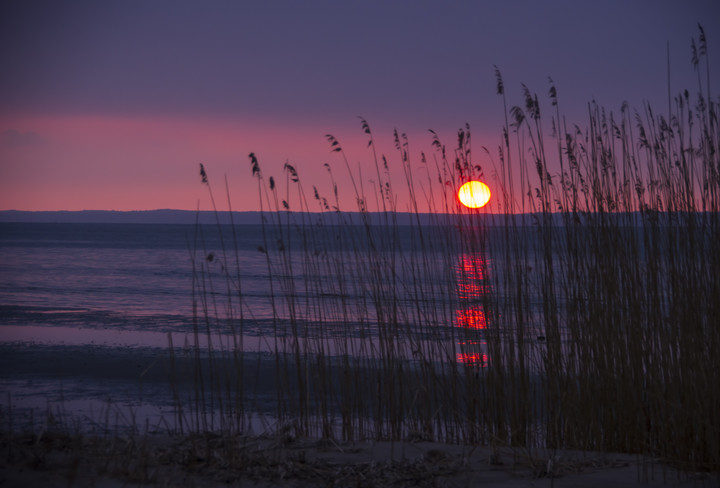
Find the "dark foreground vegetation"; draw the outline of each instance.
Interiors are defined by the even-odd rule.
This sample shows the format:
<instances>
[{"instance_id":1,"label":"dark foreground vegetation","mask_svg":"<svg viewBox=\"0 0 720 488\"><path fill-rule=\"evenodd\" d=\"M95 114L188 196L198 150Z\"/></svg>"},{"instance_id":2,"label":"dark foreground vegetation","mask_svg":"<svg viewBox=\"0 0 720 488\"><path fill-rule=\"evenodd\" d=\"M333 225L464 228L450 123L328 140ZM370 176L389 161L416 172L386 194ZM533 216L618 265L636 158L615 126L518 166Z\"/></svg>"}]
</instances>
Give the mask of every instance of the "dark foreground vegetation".
<instances>
[{"instance_id":1,"label":"dark foreground vegetation","mask_svg":"<svg viewBox=\"0 0 720 488\"><path fill-rule=\"evenodd\" d=\"M396 486L437 479L449 458L427 451L418 463L378 470L374 461L359 467L293 458L286 445L301 439L344 454L355 441L386 443L431 442L487 449L486 464L499 463L501 452L521 453L534 476L560 475L556 454L570 450L635 454L642 460L659 460L687 473L720 472L720 131L717 99L713 99L704 31L693 43L693 63L699 86L670 97L667 109L621 107L613 112L590 102L586 120L569 125L561 113L561 99L552 83L541 115L541 100L523 85L523 103L507 109L496 149L473 157L469 127L460 130L451 150L433 134L432 152L414 157L404 134L394 133L396 155L379 155L368 123L360 123L368 142L372 184L352 169L337 138L327 138L351 179L356 207L344 211L330 166L327 171L333 190L328 197L306 184L288 162L282 184L265 175L255 154L250 154L250 172L257 181L263 234L256 256L263 261L268 290L249 290L245 284L247 270L235 243L242 226L217 225L223 236L219 249L207 249L200 224L193 248L194 345L170 344L168 364L175 418L164 420L164 430L183 436L152 439L137 427L130 436L96 438L46 429L29 435L13 433L12 414L0 441L9 468L19 459L50 463L49 452L93 452L106 464L98 473L120 472L125 480L144 482L171 479L156 473L173 463L226 476L227 466L256 480L278 480L287 475L329 484L336 478L372 476L379 485L398 475ZM460 209L454 193L462 182L475 178L487 180L493 189L493 211ZM248 295L266 294L269 305L261 312L248 306ZM74 455L59 458L70 466L71 484L85 458ZM269 353L255 351L245 341L259 336ZM464 469L464 454L452 459L454 472ZM497 91L505 104L505 86L498 70ZM219 214L204 166L200 173ZM417 217L400 225L398 215Z\"/></svg>"},{"instance_id":2,"label":"dark foreground vegetation","mask_svg":"<svg viewBox=\"0 0 720 488\"><path fill-rule=\"evenodd\" d=\"M453 150L434 137L433 152L413 159L406 136L395 133L396 156L377 155L371 127L363 120L372 171L372 191L366 192L360 175L353 171L337 138L327 138L351 177L361 221L348 225L329 166L334 192L328 198L305 186L292 164L286 164L283 185L264 175L255 154L249 156L265 224L258 257L265 261L271 296L275 396L272 415L296 435L339 440L420 438L460 444L636 453L658 458L690 471L717 470L720 463L720 171L718 102L712 98L705 36L701 28L692 59L699 87L673 95L663 111L623 104L617 113L590 102L585 122L569 125L560 112L561 98L550 82L547 114L536 96L523 86L524 102L507 110L497 150L483 155L482 168L472 156L469 128L460 130ZM254 388L242 373L245 363L242 339L254 313L245 306L242 266L233 250L234 234L225 233L223 248L210 254L196 243L197 334L211 337L217 329L230 330L235 340L197 356L196 394L189 402L178 392L178 421L184 430L243 432L253 408ZM496 213L459 209L454 192L460 183L479 176L491 182ZM397 225L397 212L423 208L436 215L431 223L420 219L408 226ZM409 201L399 206L391 165L401 166ZM505 103L505 86L497 71L497 91ZM203 181L213 195L205 170L200 168Z\"/></svg>"}]
</instances>

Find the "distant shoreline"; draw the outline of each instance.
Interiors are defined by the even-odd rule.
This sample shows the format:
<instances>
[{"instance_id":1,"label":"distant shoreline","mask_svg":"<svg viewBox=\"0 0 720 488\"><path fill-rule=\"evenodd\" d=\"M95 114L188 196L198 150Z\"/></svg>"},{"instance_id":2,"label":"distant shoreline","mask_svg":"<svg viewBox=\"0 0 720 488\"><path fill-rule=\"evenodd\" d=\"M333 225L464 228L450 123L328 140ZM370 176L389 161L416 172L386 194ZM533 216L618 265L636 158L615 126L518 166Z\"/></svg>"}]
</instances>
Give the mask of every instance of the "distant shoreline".
<instances>
[{"instance_id":1,"label":"distant shoreline","mask_svg":"<svg viewBox=\"0 0 720 488\"><path fill-rule=\"evenodd\" d=\"M54 211L0 210L0 223L52 223L63 224L67 223L84 224L214 224L258 225L262 223L262 213L258 211L204 211L165 209L126 211L104 210ZM491 226L501 225L514 220L516 225L535 226L542 217L541 212L509 215L509 220L505 219L506 215L480 212L475 216L469 213L464 215L399 212L388 212L388 224L404 226L409 225L434 225L448 218L479 218ZM327 224L338 224L337 216L342 216L342 223L354 225L364 225L362 213L354 211L342 212L291 212L292 215L309 225L323 221ZM604 214L612 219L625 220L622 225L632 222L636 225L641 224L642 216L641 212L608 212ZM385 215L381 212L367 212L372 225L385 223ZM553 212L552 217L555 225L563 225L565 214ZM266 222L277 221L277 211L265 211ZM590 215L580 211L577 216L581 221ZM711 212L696 212L697 215L711 215ZM673 219L663 220L660 225L666 225ZM663 213L666 217L674 214ZM284 215L286 211L280 211L280 215ZM571 213L570 218L576 218Z\"/></svg>"},{"instance_id":2,"label":"distant shoreline","mask_svg":"<svg viewBox=\"0 0 720 488\"><path fill-rule=\"evenodd\" d=\"M197 222L205 224L216 224L216 218L213 212L209 211L178 210L170 209L159 209L157 210L125 211L101 210L66 211L32 211L10 210L0 211L0 223L99 223L122 224L193 224ZM260 212L232 212L233 221L238 224L261 224ZM221 223L230 223L230 215L228 211L218 212Z\"/></svg>"},{"instance_id":3,"label":"distant shoreline","mask_svg":"<svg viewBox=\"0 0 720 488\"><path fill-rule=\"evenodd\" d=\"M262 213L258 211L220 211L216 213L212 211L178 210L171 209L128 211L100 210L66 211L36 211L6 210L0 211L0 223L53 223L122 224L217 224L219 219L220 224L257 225L262 223ZM328 223L335 223L336 216L341 215L344 222L360 226L363 222L360 212L342 212L300 212L291 214L299 216L304 215L307 219L309 224L322 220ZM421 225L430 225L439 217L445 217L449 215L422 213L418 215L406 212L388 212L392 217L391 224L404 225L417 224L419 218ZM379 223L383 217L382 212L368 212L373 223ZM266 216L277 215L276 211L265 211Z\"/></svg>"}]
</instances>

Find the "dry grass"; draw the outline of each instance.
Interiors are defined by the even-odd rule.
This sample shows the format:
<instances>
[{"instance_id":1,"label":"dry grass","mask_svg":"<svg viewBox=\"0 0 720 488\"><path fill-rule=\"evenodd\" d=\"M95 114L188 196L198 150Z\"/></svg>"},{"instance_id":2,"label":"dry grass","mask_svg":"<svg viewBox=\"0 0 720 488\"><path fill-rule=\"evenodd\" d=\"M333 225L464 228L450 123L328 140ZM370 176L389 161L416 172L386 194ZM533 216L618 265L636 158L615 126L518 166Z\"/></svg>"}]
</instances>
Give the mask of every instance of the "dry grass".
<instances>
[{"instance_id":1,"label":"dry grass","mask_svg":"<svg viewBox=\"0 0 720 488\"><path fill-rule=\"evenodd\" d=\"M688 472L718 471L720 463L720 131L717 106L701 73L707 48L702 30L695 61L700 90L694 99L686 90L670 101L670 113L660 115L647 106L636 112L624 104L617 114L591 102L584 125L568 126L561 114L558 93L551 84L549 120L536 96L523 86L523 104L507 111L496 155L483 169L472 154L469 127L461 129L452 151L434 136L432 153L413 159L406 136L395 133L396 157L378 156L370 127L363 119L361 128L368 137L374 186L366 195L362 178L352 170L337 138L327 138L351 177L357 213L342 212L333 173L327 166L334 194L328 197L306 190L296 168L286 163L283 189L264 173L255 155L249 156L264 222L257 255L264 263L268 299L263 322L248 304L246 282L237 242L238 227L217 225L223 237L219 249L207 249L200 225L192 247L195 310L193 388L187 391L171 380L176 407L175 429L185 437L181 445L147 448L147 438L104 440L66 438L64 444L75 446L66 462L75 467L90 450L106 461L102 471L138 481L157 481L157 472L174 465L222 480L240 471L252 479L275 480L291 477L321 484L348 478L366 486L426 484L463 469L462 460L430 452L413 461L338 465L287 446L304 438L339 448L354 442L436 441L448 445L489 446L488 462L499 462L501 450L508 449L536 476L555 476L593 465L563 462L558 453L570 450L631 453L669 463ZM460 209L453 194L459 183L480 176L493 182L496 213ZM19 437L6 444L10 461L16 456L43 464L42 444L59 438ZM242 341L260 323L266 324L262 339L270 345L269 368L259 367L262 357L250 354ZM249 435L257 412L281 426L270 440ZM395 163L402 172L410 200L399 208L390 169ZM260 383L271 390L271 405L258 393ZM419 164L428 168L426 182L413 174ZM205 167L200 174L217 208ZM410 209L410 223L401 225L401 209ZM505 99L505 87L498 71L498 93ZM423 216L420 201L432 211Z\"/></svg>"},{"instance_id":2,"label":"dry grass","mask_svg":"<svg viewBox=\"0 0 720 488\"><path fill-rule=\"evenodd\" d=\"M211 434L180 436L155 435L106 438L49 433L41 435L0 436L0 467L3 473L2 481L10 486L188 486L199 487L232 486L308 486L327 487L352 485L361 487L458 486L524 486L529 483L540 486L553 486L556 480L568 478L568 484L589 482L602 484L595 476L624 483L636 481L646 483L659 479L688 486L709 486L713 478L699 473L681 476L674 470L638 464L638 458L628 455L568 452L563 454L529 456L525 453L507 449L494 452L488 448L472 448L429 443L395 443L387 442L343 443L291 438L281 431L270 435L248 437Z\"/></svg>"},{"instance_id":3,"label":"dry grass","mask_svg":"<svg viewBox=\"0 0 720 488\"><path fill-rule=\"evenodd\" d=\"M369 125L363 120L375 170L373 194L365 194L361 177L352 171L338 139L328 136L331 147L346 165L354 187L357 215L341 211L336 184L329 200L314 190L309 198L294 166L286 164L284 197L273 178L266 178L255 155L250 156L264 220L258 256L266 261L272 328L267 337L274 345L276 404L271 414L281 422L292 421L298 435L333 440L399 440L414 436L448 443L637 453L660 458L688 470L718 470L720 459L720 175L718 105L702 82L694 105L687 91L672 99L670 114L658 115L648 105L638 112L623 104L618 114L589 103L587 125L568 127L560 113L557 90L550 85L550 137L536 96L524 87L524 105L510 108L492 168L497 214L459 209L452 189L484 172L472 156L469 128L461 129L453 152L434 137L434 153L413 161L406 136L394 133L398 159L410 197L411 222L402 226L387 156L377 154ZM217 328L230 329L234 340L200 358L192 415L181 419L193 431L244 432L252 389L243 378L243 329L254 320L242 293L243 274L229 237L215 258L197 245L196 268L197 332L211 339ZM436 178L420 183L412 173L417 164L436 168ZM218 357L235 357L232 368L219 368ZM429 216L419 214L419 197L432 210ZM209 279L220 265L222 284ZM498 93L505 98L505 89L498 71Z\"/></svg>"}]
</instances>

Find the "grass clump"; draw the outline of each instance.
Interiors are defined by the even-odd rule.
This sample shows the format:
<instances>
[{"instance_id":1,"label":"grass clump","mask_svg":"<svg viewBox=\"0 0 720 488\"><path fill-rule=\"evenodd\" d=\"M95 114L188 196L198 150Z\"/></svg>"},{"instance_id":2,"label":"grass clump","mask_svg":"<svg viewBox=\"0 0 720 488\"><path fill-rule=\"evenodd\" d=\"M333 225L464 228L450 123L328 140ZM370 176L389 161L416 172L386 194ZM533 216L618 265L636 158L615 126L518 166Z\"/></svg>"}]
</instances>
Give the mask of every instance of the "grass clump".
<instances>
[{"instance_id":1,"label":"grass clump","mask_svg":"<svg viewBox=\"0 0 720 488\"><path fill-rule=\"evenodd\" d=\"M469 126L460 130L452 151L433 133L432 152L413 161L406 135L394 132L396 158L377 154L369 124L362 119L374 172L373 193L365 193L361 176L351 168L339 140L329 134L330 147L349 172L356 208L344 212L330 165L326 165L334 193L329 198L305 187L297 169L288 162L284 168L284 196L274 178L265 176L256 155L249 155L263 218L258 252L266 278L266 303L260 311L249 306L242 261L237 246L238 227L223 228L222 248L209 253L198 236L195 256L196 346L204 334L207 348L196 348L196 394L178 417L188 430L245 432L255 411L262 410L291 435L344 440L427 440L525 449L573 449L635 453L663 459L692 472L720 467L720 180L718 105L701 73L707 62L705 37L702 29L693 60L700 86L694 98L686 90L670 100L668 114L658 114L647 104L637 111L624 104L615 113L590 102L584 125L568 125L561 114L558 92L550 81L548 117L536 95L523 85L523 104L507 109L496 156L483 169L472 155ZM459 208L453 189L475 177L489 178L495 187L493 212ZM269 347L269 357L253 356L244 345L249 329L257 332ZM409 198L400 208L390 167L397 165ZM259 384L271 385L273 404L259 410ZM415 177L416 163L427 167L427 180ZM506 105L503 79L497 70L498 92ZM203 167L202 180L213 193Z\"/></svg>"}]
</instances>

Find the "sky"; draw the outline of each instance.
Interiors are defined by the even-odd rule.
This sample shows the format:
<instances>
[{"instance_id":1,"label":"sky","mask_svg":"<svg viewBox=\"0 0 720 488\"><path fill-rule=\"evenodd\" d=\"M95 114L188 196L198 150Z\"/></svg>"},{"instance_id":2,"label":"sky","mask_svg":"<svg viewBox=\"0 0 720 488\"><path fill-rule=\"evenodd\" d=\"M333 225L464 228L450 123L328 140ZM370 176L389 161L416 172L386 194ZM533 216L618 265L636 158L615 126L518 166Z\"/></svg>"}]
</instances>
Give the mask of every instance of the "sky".
<instances>
[{"instance_id":1,"label":"sky","mask_svg":"<svg viewBox=\"0 0 720 488\"><path fill-rule=\"evenodd\" d=\"M454 146L458 129L471 126L474 158L492 187L493 167L504 119L502 100L496 93L495 66L502 74L509 106L523 104L523 83L540 98L541 109L548 109L549 76L557 89L561 110L568 121L582 126L591 99L616 112L624 101L639 109L646 100L656 107L667 107L668 52L672 93L697 90L697 77L691 66L690 40L698 37L698 22L705 28L712 77L720 67L720 3L715 0L491 1L273 1L189 1L185 0L63 1L7 0L0 8L0 210L130 210L211 208L208 191L199 178L199 163L204 163L218 208L227 208L226 182L233 210L259 210L258 184L252 175L248 153L255 152L264 178L275 177L280 194L288 192L283 165L293 164L312 206L312 186L330 199L333 187L325 163L332 169L343 209L355 210L352 183L341 155L332 151L325 134L333 134L340 141L357 182L372 188L375 164L358 116L369 122L379 152L388 157L402 211L404 177L392 137L394 129L409 136L412 171L422 176L421 152L433 153L431 128L449 148Z\"/></svg>"}]
</instances>

